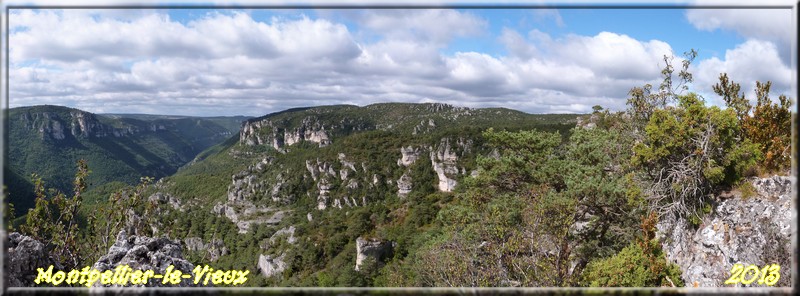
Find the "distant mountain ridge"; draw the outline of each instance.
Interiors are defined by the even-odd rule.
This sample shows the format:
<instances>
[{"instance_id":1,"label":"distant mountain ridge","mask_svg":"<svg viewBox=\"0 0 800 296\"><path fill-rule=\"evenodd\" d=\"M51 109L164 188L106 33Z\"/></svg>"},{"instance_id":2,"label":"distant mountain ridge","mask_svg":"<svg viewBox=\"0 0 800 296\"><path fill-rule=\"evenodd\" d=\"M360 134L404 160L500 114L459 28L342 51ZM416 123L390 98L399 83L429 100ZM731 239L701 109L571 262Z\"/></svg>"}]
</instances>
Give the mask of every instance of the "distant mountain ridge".
<instances>
[{"instance_id":1,"label":"distant mountain ridge","mask_svg":"<svg viewBox=\"0 0 800 296\"><path fill-rule=\"evenodd\" d=\"M344 136L357 132L373 130L395 131L414 136L427 134L453 126L482 126L507 127L518 126L520 122L560 123L573 122L577 115L571 114L529 114L515 110L503 108L487 108L475 109L439 103L416 104L410 103L379 103L362 107L351 105L342 105L322 106L311 108L295 108L246 120L241 129L239 138L241 143L252 145L267 144L278 150L302 141L310 141L322 146L330 145L330 137Z\"/></svg>"},{"instance_id":2,"label":"distant mountain ridge","mask_svg":"<svg viewBox=\"0 0 800 296\"><path fill-rule=\"evenodd\" d=\"M132 115L118 114L106 115L96 114L73 108L50 105L10 108L6 122L8 157L5 164L9 170L27 180L32 172L40 175L48 184L66 192L71 190L71 179L75 170L75 164L78 159L87 159L91 172L89 181L94 186L116 181L132 184L137 182L141 176L163 177L172 174L181 166L189 162L200 152L235 135L246 117L217 117L211 118L136 114ZM11 201L20 204L16 209L23 212L31 197L28 191L9 187ZM7 184L12 174L3 181Z\"/></svg>"}]
</instances>

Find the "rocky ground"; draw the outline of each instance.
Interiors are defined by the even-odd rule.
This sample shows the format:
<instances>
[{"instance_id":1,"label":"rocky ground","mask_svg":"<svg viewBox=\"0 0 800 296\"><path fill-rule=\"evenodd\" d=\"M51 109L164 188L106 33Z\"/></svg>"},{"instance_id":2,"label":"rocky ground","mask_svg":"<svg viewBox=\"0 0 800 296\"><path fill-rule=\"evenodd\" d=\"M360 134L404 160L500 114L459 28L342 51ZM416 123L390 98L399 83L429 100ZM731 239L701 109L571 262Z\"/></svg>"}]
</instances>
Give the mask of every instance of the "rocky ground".
<instances>
[{"instance_id":1,"label":"rocky ground","mask_svg":"<svg viewBox=\"0 0 800 296\"><path fill-rule=\"evenodd\" d=\"M712 212L704 217L701 224L696 227L689 225L685 219L677 219L673 217L663 217L657 227L662 237L662 245L669 260L680 266L683 279L687 286L702 287L716 287L731 286L723 284L731 275L731 268L737 263L747 265L754 264L760 269L769 264L779 264L781 268L781 279L775 286L788 286L791 282L792 235L796 235L791 228L793 221L794 209L792 205L792 192L794 177L774 176L769 178L757 178L750 180L757 193L753 196L747 197L738 192L718 199ZM754 282L752 286L763 286Z\"/></svg>"}]
</instances>

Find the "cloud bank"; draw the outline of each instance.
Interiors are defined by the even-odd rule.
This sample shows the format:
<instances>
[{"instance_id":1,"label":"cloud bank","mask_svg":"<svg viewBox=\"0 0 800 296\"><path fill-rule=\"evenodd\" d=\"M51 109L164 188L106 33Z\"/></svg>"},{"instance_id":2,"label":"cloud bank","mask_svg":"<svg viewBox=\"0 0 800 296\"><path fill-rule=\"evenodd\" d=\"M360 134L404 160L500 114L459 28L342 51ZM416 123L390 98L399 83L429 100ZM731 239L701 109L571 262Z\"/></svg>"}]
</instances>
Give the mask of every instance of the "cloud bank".
<instances>
[{"instance_id":1,"label":"cloud bank","mask_svg":"<svg viewBox=\"0 0 800 296\"><path fill-rule=\"evenodd\" d=\"M593 36L569 35L555 37L537 30L522 32L507 27L494 39L506 49L504 55L470 51L446 52L452 42L490 34L488 21L470 11L440 10L389 10L357 11L345 22L336 17L275 16L263 21L244 11L212 12L188 21L173 20L165 11L12 10L10 20L10 107L38 104L66 105L94 112L206 115L260 115L293 107L335 104L366 105L379 102L442 102L471 107L507 107L533 113L582 113L599 104L614 109L623 109L629 88L647 83L658 84L663 55L672 55L671 45L659 40L637 40L621 33L601 32ZM721 69L735 73L750 73L741 80L770 78L779 88L791 84L784 74L789 69L780 58L780 50L771 41L749 41L727 52L724 60L713 58L697 64L697 85L709 85ZM723 26L712 22L704 27Z\"/></svg>"}]
</instances>

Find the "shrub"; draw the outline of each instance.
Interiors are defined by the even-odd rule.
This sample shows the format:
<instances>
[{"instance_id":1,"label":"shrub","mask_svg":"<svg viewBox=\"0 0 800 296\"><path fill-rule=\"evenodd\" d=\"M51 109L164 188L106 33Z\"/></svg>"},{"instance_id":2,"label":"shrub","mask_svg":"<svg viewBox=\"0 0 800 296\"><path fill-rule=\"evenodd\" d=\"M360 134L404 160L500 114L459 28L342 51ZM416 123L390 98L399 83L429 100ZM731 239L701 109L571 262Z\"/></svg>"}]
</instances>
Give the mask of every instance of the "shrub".
<instances>
[{"instance_id":1,"label":"shrub","mask_svg":"<svg viewBox=\"0 0 800 296\"><path fill-rule=\"evenodd\" d=\"M720 82L713 86L714 91L723 98L728 108L734 110L742 126L742 130L739 136L749 140L757 145L764 157L762 165L767 171L784 171L790 166L791 128L791 110L792 102L784 95L779 96L778 103L773 103L769 96L771 82L763 83L756 81L756 106L752 106L743 93L740 93L740 85L728 79L727 74L721 73L719 78Z\"/></svg>"},{"instance_id":2,"label":"shrub","mask_svg":"<svg viewBox=\"0 0 800 296\"><path fill-rule=\"evenodd\" d=\"M633 147L634 152L632 163L644 171L648 180L653 183L646 195L650 201L650 207L660 214L675 213L684 216L695 213L704 204L706 196L712 189L720 185L731 185L740 180L749 167L755 164L760 155L758 148L746 139L742 141L736 137L741 131L733 109L720 110L716 107L706 107L703 101L695 94L691 94L679 97L679 106L655 110L646 127L644 139Z\"/></svg>"},{"instance_id":3,"label":"shrub","mask_svg":"<svg viewBox=\"0 0 800 296\"><path fill-rule=\"evenodd\" d=\"M673 282L676 287L684 286L680 276L680 270L677 265L666 262L665 256L655 235L656 214L652 214L644 218L641 225L642 233L638 239L623 249L617 254L611 257L590 262L582 275L584 285L595 287L648 287L671 286Z\"/></svg>"}]
</instances>

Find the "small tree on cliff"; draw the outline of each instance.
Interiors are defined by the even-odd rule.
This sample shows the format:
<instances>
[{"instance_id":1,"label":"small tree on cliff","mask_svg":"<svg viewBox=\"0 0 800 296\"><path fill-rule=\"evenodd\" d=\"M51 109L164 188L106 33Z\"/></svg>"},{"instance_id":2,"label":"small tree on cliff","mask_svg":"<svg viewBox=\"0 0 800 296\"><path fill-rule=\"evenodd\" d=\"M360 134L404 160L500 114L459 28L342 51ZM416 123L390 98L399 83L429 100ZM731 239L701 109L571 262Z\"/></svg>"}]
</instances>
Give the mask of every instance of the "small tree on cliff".
<instances>
[{"instance_id":1,"label":"small tree on cliff","mask_svg":"<svg viewBox=\"0 0 800 296\"><path fill-rule=\"evenodd\" d=\"M780 95L777 103L773 102L769 97L771 82L762 83L756 80L756 105L752 106L741 91L740 84L730 81L726 73L721 73L717 84L713 86L715 93L721 96L725 102L727 107L734 110L742 126L740 137L748 139L757 145L763 156L762 167L769 172L786 170L791 164L790 151L791 145L791 100L784 95Z\"/></svg>"},{"instance_id":2,"label":"small tree on cliff","mask_svg":"<svg viewBox=\"0 0 800 296\"><path fill-rule=\"evenodd\" d=\"M78 214L82 201L82 194L86 187L86 181L89 171L85 160L78 160L77 165L77 171L73 182L74 188L73 196L69 198L63 193L53 189L46 190L44 181L34 174L33 178L36 198L35 207L29 210L26 219L26 223L19 228L22 232L39 240L52 249L53 256L66 267L76 267L84 260L81 253L78 235Z\"/></svg>"}]
</instances>

